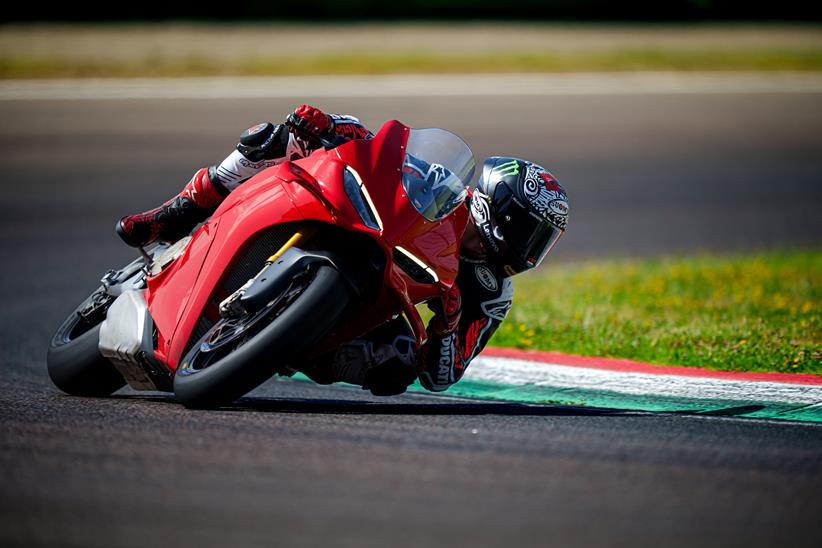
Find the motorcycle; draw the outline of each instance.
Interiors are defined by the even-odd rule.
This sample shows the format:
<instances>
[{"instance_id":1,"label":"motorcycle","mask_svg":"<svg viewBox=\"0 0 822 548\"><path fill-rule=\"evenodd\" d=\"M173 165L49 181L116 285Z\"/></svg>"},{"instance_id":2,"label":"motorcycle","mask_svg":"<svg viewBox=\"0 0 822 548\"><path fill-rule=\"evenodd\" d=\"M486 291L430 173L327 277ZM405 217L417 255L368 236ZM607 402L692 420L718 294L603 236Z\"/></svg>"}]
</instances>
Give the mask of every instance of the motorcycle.
<instances>
[{"instance_id":1,"label":"motorcycle","mask_svg":"<svg viewBox=\"0 0 822 548\"><path fill-rule=\"evenodd\" d=\"M337 146L328 142L304 159L285 162L258 173L230 194L209 219L177 243L156 245L124 268L107 271L99 286L60 326L48 345L47 366L55 386L71 395L106 396L127 384L134 389L174 392L176 399L187 407L210 407L230 403L276 375L292 376L303 362L357 338L394 319L403 318L409 323L418 347L426 341L426 328L415 306L443 296L457 276L459 244L469 216L465 202L475 166L471 149L457 136L443 129L412 129L395 120L387 122L372 139L351 141Z\"/></svg>"}]
</instances>

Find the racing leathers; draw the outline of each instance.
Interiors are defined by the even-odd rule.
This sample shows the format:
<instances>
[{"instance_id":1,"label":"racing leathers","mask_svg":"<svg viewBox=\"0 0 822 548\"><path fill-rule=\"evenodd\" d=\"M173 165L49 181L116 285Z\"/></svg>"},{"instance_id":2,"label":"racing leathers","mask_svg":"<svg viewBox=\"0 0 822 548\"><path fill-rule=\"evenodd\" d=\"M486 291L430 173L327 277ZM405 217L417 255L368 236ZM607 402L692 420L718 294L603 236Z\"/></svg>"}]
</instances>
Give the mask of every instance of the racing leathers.
<instances>
[{"instance_id":1,"label":"racing leathers","mask_svg":"<svg viewBox=\"0 0 822 548\"><path fill-rule=\"evenodd\" d=\"M492 267L485 262L461 256L455 286L459 288L461 298L460 317L453 329L438 329L441 311L437 310L427 329L428 341L420 350L417 357L417 363L420 382L427 390L438 392L443 391L460 380L469 364L482 350L506 316L512 305L513 285L510 277L498 275Z\"/></svg>"}]
</instances>

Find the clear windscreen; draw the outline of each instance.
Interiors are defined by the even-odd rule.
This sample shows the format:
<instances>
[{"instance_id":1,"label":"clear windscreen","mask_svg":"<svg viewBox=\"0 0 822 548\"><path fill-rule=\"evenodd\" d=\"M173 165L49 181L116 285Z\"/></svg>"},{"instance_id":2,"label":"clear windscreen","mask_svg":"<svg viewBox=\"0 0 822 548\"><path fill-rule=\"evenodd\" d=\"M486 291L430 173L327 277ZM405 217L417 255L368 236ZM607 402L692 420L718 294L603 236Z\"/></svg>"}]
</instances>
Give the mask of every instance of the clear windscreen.
<instances>
[{"instance_id":1,"label":"clear windscreen","mask_svg":"<svg viewBox=\"0 0 822 548\"><path fill-rule=\"evenodd\" d=\"M409 199L416 209L427 219L433 221L443 218L463 202L474 174L475 162L472 151L464 141L454 134L442 129L410 129L402 172L402 183Z\"/></svg>"}]
</instances>

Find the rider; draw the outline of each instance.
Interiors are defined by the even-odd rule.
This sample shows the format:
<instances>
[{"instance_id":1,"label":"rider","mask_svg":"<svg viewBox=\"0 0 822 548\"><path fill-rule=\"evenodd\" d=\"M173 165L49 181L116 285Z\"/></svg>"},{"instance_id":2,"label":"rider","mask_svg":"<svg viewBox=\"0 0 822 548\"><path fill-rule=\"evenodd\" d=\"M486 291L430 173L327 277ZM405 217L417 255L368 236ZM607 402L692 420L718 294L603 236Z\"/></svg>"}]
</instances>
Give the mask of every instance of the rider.
<instances>
[{"instance_id":1,"label":"rider","mask_svg":"<svg viewBox=\"0 0 822 548\"><path fill-rule=\"evenodd\" d=\"M357 341L348 344L300 368L311 378L320 383L345 382L360 385L377 395L401 394L417 377L426 389L436 392L444 391L462 377L468 364L479 354L511 308L513 292L511 276L538 266L566 229L569 205L564 189L550 173L534 163L510 157L490 157L485 160L477 188L468 198L470 215L460 248L460 262L456 282L442 300L428 303L434 314L427 328L428 342L416 352L405 320L392 321ZM128 245L138 247L160 240L176 242L209 216L229 193L250 177L268 167L304 157L321 146L320 140L341 142L374 137L354 116L327 114L309 105L300 105L283 124L261 123L244 131L236 148L221 164L199 169L179 194L161 206L141 214L123 217L117 222L116 231ZM406 163L405 171L414 167Z\"/></svg>"}]
</instances>

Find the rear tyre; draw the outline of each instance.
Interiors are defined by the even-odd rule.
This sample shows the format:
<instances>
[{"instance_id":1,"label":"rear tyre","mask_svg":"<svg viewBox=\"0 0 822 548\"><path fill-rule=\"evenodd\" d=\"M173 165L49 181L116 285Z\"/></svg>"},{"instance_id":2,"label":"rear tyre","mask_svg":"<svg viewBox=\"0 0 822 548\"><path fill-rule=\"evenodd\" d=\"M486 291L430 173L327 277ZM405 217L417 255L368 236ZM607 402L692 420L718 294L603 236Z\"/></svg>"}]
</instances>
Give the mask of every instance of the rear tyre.
<instances>
[{"instance_id":1,"label":"rear tyre","mask_svg":"<svg viewBox=\"0 0 822 548\"><path fill-rule=\"evenodd\" d=\"M260 385L276 373L278 366L304 354L323 339L337 325L352 297L348 284L337 270L330 266L320 266L315 276L295 289L289 288L296 294L283 304L275 305L260 316L249 319L245 325L221 320L199 341L191 349L181 362L174 379L174 393L179 402L190 408L208 408L230 403Z\"/></svg>"},{"instance_id":2,"label":"rear tyre","mask_svg":"<svg viewBox=\"0 0 822 548\"><path fill-rule=\"evenodd\" d=\"M105 312L112 299L100 288L77 308L63 323L51 339L47 355L47 366L49 375L53 383L65 393L76 396L107 396L125 385L125 381L113 365L100 354L98 347L100 326L105 316ZM89 314L89 307L96 297L99 301ZM87 312L85 317L79 313L83 310Z\"/></svg>"}]
</instances>

